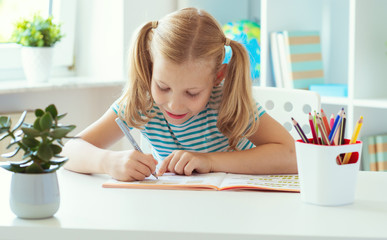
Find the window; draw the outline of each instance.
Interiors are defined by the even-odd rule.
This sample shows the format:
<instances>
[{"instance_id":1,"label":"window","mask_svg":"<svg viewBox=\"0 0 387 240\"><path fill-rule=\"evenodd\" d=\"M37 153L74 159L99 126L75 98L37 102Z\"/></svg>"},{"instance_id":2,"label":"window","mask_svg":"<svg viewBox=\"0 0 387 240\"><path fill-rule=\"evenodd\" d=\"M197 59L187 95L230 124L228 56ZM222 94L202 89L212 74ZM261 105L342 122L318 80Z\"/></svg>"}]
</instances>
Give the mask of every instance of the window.
<instances>
[{"instance_id":1,"label":"window","mask_svg":"<svg viewBox=\"0 0 387 240\"><path fill-rule=\"evenodd\" d=\"M0 43L6 43L10 42L10 38L14 28L14 23L22 17L29 17L36 13L40 13L43 17L47 17L49 15L50 7L50 0L36 0L32 1L24 0L1 0L0 3Z\"/></svg>"},{"instance_id":2,"label":"window","mask_svg":"<svg viewBox=\"0 0 387 240\"><path fill-rule=\"evenodd\" d=\"M17 21L22 17L31 17L34 13L38 12L42 15L47 17L51 12L54 17L54 20L62 24L61 28L65 36L62 40L55 45L55 50L53 68L53 75L64 74L69 74L67 68L73 64L74 34L75 30L76 10L76 0L36 0L32 1L28 0L0 0L0 80L22 79L24 76L21 65L20 52L20 46L14 43L10 43L10 37L12 33L15 21Z\"/></svg>"}]
</instances>

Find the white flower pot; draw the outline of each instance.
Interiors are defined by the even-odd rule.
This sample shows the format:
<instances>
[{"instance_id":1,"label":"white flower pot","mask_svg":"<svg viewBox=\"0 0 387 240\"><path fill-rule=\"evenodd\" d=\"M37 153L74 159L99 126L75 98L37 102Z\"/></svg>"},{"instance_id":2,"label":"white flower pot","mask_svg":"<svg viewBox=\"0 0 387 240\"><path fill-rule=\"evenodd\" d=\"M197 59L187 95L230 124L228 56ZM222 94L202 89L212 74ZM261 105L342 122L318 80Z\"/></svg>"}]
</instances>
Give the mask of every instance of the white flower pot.
<instances>
[{"instance_id":1,"label":"white flower pot","mask_svg":"<svg viewBox=\"0 0 387 240\"><path fill-rule=\"evenodd\" d=\"M23 46L21 49L22 61L23 69L27 80L31 83L36 83L47 82L49 78L52 65L53 52L54 48L52 47L27 47Z\"/></svg>"},{"instance_id":2,"label":"white flower pot","mask_svg":"<svg viewBox=\"0 0 387 240\"><path fill-rule=\"evenodd\" d=\"M20 173L13 173L10 192L10 206L12 211L20 218L32 218L37 219L50 217L54 215L59 208L60 202L60 196L57 175L55 171L51 173L36 174Z\"/></svg>"}]
</instances>

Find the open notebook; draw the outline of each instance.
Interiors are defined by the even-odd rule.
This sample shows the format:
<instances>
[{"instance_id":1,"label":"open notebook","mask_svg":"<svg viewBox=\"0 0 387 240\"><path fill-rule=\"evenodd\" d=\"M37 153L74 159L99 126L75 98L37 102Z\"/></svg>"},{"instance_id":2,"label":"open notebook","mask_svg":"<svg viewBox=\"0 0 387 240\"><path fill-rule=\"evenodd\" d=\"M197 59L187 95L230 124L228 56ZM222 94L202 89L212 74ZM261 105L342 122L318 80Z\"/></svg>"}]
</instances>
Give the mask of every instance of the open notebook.
<instances>
[{"instance_id":1,"label":"open notebook","mask_svg":"<svg viewBox=\"0 0 387 240\"><path fill-rule=\"evenodd\" d=\"M112 179L104 183L102 187L110 188L155 189L195 190L216 190L220 191L225 190L256 190L277 191L298 192L300 191L298 175L247 175L241 174L219 173L198 174L194 174L190 176L178 175L171 173L166 173L162 176L159 176L158 180L151 176L142 181L126 182L117 181Z\"/></svg>"}]
</instances>

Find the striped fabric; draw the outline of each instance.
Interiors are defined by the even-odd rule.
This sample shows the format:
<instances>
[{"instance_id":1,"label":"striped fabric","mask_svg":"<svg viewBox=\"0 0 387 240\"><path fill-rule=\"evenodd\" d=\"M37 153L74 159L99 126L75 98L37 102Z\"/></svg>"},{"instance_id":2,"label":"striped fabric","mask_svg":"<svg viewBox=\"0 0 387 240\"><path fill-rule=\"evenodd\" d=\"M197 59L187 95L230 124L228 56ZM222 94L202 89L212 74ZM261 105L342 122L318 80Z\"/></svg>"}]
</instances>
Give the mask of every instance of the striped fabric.
<instances>
[{"instance_id":1,"label":"striped fabric","mask_svg":"<svg viewBox=\"0 0 387 240\"><path fill-rule=\"evenodd\" d=\"M324 75L319 32L315 31L284 31L285 39L288 39L288 44L290 63L290 70L291 78L293 81L293 87L301 89L308 89L310 85L315 84L324 84Z\"/></svg>"},{"instance_id":2,"label":"striped fabric","mask_svg":"<svg viewBox=\"0 0 387 240\"><path fill-rule=\"evenodd\" d=\"M162 113L158 107L154 106L153 110L157 115L149 121L141 132L145 138L152 144L153 155L158 161L162 161L166 157L174 150L184 150L196 152L223 152L227 151L228 146L228 138L223 135L216 126L218 114L218 108L221 100L222 92L221 86L217 87L214 87L207 107L197 115L191 118L181 125L168 124ZM248 139L242 138L237 146L241 150L253 148L254 146ZM257 103L259 117L265 113L264 109ZM119 107L117 100L112 106L117 115Z\"/></svg>"}]
</instances>

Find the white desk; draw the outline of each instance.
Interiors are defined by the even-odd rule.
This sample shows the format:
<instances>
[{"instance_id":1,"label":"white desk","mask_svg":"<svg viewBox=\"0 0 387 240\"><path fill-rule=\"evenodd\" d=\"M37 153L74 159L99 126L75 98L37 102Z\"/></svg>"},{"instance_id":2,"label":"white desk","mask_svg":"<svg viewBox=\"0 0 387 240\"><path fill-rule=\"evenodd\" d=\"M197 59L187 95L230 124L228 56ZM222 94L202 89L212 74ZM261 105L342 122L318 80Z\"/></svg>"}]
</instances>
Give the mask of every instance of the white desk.
<instances>
[{"instance_id":1,"label":"white desk","mask_svg":"<svg viewBox=\"0 0 387 240\"><path fill-rule=\"evenodd\" d=\"M298 193L246 191L237 192L229 191L188 191L166 190L113 189L102 188L101 184L109 178L103 175L93 176L78 174L63 170L58 172L61 194L61 207L53 218L38 220L25 220L15 217L9 208L9 189L11 174L4 170L0 170L0 239L115 239L169 239L212 239L298 239L387 239L387 173L371 172L359 172L355 204L339 207L321 207L303 203Z\"/></svg>"}]
</instances>

